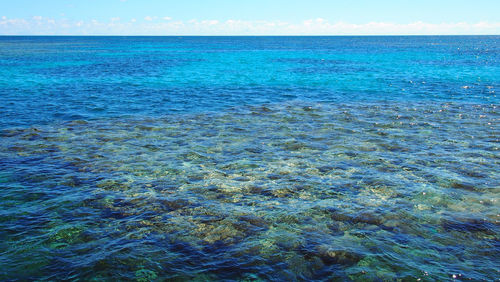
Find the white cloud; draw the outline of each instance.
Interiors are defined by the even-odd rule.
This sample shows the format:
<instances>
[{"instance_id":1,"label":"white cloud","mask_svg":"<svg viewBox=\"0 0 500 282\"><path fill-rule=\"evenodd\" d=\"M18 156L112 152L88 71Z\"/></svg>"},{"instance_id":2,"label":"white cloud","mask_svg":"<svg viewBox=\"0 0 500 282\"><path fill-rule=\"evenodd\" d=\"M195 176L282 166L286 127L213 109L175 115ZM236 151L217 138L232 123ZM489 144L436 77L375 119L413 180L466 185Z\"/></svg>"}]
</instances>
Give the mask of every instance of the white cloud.
<instances>
[{"instance_id":1,"label":"white cloud","mask_svg":"<svg viewBox=\"0 0 500 282\"><path fill-rule=\"evenodd\" d=\"M222 21L213 19L199 20L194 19L187 21L174 21L169 17L162 17L163 21L155 21L158 17L148 16L144 17L145 22L139 22L134 18L127 22L123 22L117 17L109 19L108 22L100 22L95 19L87 22L78 20L73 21L65 19L53 19L36 16L29 19L12 19L2 16L0 22L0 34L8 35L13 34L65 34L130 35L407 35L462 34L500 34L500 22L488 22L468 23L464 22L452 23L433 23L417 22L402 24L382 22L372 22L361 24L356 24L344 22L331 22L322 18L309 19L295 23L280 21L249 21L234 19Z\"/></svg>"},{"instance_id":2,"label":"white cloud","mask_svg":"<svg viewBox=\"0 0 500 282\"><path fill-rule=\"evenodd\" d=\"M207 25L211 26L216 25L220 22L217 20L205 20L200 23L203 25Z\"/></svg>"}]
</instances>

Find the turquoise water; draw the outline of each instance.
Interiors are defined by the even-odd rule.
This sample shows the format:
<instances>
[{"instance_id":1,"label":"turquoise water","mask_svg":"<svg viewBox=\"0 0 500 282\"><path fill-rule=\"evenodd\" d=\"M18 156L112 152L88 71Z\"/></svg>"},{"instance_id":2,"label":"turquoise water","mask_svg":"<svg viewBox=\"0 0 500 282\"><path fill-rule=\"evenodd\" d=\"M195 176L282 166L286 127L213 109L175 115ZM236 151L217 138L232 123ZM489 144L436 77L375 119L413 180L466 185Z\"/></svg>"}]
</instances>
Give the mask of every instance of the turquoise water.
<instances>
[{"instance_id":1,"label":"turquoise water","mask_svg":"<svg viewBox=\"0 0 500 282\"><path fill-rule=\"evenodd\" d=\"M500 276L499 133L499 100L496 94L500 83L498 36L482 37L42 37L0 37L0 94L2 98L0 124L0 279L5 280L59 280L63 279L104 280L328 280L493 280Z\"/></svg>"}]
</instances>

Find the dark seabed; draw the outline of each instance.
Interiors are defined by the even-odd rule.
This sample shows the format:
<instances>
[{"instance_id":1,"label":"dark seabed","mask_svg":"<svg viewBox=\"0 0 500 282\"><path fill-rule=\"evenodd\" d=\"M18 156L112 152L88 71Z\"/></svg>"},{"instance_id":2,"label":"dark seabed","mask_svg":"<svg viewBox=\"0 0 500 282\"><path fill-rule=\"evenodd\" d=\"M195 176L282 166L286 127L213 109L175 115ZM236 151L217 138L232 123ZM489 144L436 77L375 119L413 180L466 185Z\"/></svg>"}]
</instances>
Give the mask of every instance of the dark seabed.
<instances>
[{"instance_id":1,"label":"dark seabed","mask_svg":"<svg viewBox=\"0 0 500 282\"><path fill-rule=\"evenodd\" d=\"M138 281L281 280L285 281L308 280L494 280L500 278L500 108L500 36L415 37L0 37L0 280L134 280Z\"/></svg>"}]
</instances>

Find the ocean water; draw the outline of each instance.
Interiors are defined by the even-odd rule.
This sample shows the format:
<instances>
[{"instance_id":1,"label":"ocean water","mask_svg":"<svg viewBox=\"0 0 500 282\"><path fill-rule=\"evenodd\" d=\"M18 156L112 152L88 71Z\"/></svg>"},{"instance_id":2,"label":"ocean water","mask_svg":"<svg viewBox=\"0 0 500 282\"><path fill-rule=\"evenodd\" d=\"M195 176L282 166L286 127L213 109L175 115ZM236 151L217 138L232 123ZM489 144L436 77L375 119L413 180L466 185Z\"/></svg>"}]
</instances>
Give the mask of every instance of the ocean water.
<instances>
[{"instance_id":1,"label":"ocean water","mask_svg":"<svg viewBox=\"0 0 500 282\"><path fill-rule=\"evenodd\" d=\"M0 280L100 280L175 281L342 280L492 280L500 278L500 107L500 36L415 36L407 37L0 37Z\"/></svg>"}]
</instances>

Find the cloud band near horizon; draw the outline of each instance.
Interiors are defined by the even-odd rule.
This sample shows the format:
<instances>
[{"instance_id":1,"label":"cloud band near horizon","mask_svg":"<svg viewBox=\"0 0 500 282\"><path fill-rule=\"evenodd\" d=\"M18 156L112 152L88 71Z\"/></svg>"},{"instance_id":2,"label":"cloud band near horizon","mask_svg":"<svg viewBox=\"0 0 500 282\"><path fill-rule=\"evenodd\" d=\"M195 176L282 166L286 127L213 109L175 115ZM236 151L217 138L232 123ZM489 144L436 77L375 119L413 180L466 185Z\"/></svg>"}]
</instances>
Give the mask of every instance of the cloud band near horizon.
<instances>
[{"instance_id":1,"label":"cloud band near horizon","mask_svg":"<svg viewBox=\"0 0 500 282\"><path fill-rule=\"evenodd\" d=\"M215 20L198 20L180 21L167 16L149 16L139 19L132 19L124 20L117 17L111 18L107 22L95 20L82 21L63 19L59 20L37 16L28 19L16 18L9 18L3 15L0 19L0 35L500 35L500 22L485 22L469 23L465 22L447 23L427 23L419 21L405 24L385 22L370 22L362 24L358 24L343 22L333 22L320 18L306 20L296 23L281 21L269 21L227 20L223 21Z\"/></svg>"}]
</instances>

